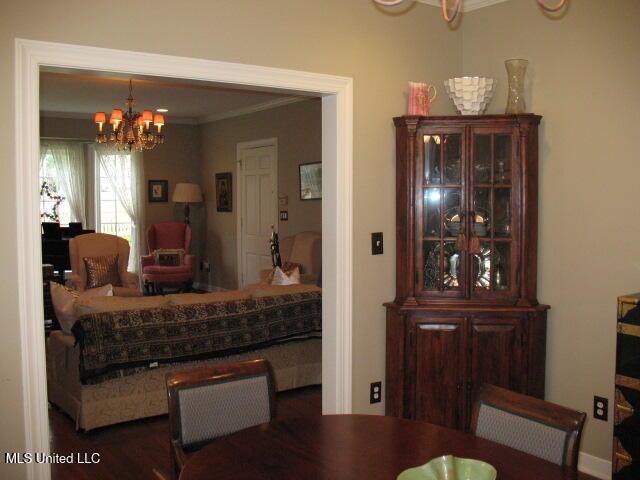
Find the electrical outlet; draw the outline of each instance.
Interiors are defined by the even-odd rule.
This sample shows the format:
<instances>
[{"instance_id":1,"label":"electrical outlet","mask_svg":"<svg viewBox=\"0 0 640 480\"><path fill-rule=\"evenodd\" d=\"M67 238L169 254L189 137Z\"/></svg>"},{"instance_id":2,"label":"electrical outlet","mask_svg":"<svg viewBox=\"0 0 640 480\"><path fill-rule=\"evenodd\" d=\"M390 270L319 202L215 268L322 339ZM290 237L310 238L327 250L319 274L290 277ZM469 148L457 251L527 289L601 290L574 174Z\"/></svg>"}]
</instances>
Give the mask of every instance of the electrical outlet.
<instances>
[{"instance_id":1,"label":"electrical outlet","mask_svg":"<svg viewBox=\"0 0 640 480\"><path fill-rule=\"evenodd\" d=\"M372 404L381 402L382 388L382 383L383 382L380 381L371 383L370 388L370 403Z\"/></svg>"},{"instance_id":2,"label":"electrical outlet","mask_svg":"<svg viewBox=\"0 0 640 480\"><path fill-rule=\"evenodd\" d=\"M288 221L288 211L280 211L279 217L281 221Z\"/></svg>"},{"instance_id":3,"label":"electrical outlet","mask_svg":"<svg viewBox=\"0 0 640 480\"><path fill-rule=\"evenodd\" d=\"M372 245L372 255L379 255L383 254L383 233L381 232L375 232L377 233L372 233L371 237Z\"/></svg>"},{"instance_id":4,"label":"electrical outlet","mask_svg":"<svg viewBox=\"0 0 640 480\"><path fill-rule=\"evenodd\" d=\"M593 415L594 419L596 419L604 421L608 421L608 399L603 397L594 396L594 402Z\"/></svg>"}]
</instances>

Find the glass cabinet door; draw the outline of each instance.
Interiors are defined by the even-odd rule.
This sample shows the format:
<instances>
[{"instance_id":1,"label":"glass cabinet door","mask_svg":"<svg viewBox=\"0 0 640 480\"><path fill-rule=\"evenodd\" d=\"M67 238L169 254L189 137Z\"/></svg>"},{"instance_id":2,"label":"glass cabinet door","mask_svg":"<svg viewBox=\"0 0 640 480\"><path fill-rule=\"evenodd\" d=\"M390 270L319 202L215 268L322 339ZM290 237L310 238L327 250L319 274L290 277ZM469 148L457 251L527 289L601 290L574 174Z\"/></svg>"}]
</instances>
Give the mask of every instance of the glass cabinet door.
<instances>
[{"instance_id":1,"label":"glass cabinet door","mask_svg":"<svg viewBox=\"0 0 640 480\"><path fill-rule=\"evenodd\" d=\"M458 237L464 230L464 210L465 200L464 183L463 136L461 130L444 132L418 132L418 154L420 158L417 164L418 172L416 185L417 203L417 238L422 251L417 257L418 266L417 289L422 295L458 297L465 295L464 272L464 256L457 243Z\"/></svg>"},{"instance_id":2,"label":"glass cabinet door","mask_svg":"<svg viewBox=\"0 0 640 480\"><path fill-rule=\"evenodd\" d=\"M511 130L502 131L477 129L472 129L471 137L470 172L470 238L469 243L471 250L471 297L509 297L516 291L514 262L516 251L515 241L517 226L513 217L514 193L515 144L516 140Z\"/></svg>"}]
</instances>

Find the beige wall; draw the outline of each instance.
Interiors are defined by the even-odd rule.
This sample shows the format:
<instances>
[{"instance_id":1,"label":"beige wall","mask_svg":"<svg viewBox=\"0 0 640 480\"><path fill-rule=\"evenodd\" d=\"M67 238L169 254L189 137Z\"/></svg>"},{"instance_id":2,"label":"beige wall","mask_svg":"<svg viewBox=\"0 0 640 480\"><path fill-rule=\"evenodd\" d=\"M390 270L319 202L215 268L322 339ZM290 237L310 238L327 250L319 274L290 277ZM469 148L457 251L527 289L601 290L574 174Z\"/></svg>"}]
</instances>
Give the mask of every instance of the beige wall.
<instances>
[{"instance_id":1,"label":"beige wall","mask_svg":"<svg viewBox=\"0 0 640 480\"><path fill-rule=\"evenodd\" d=\"M15 195L13 74L15 37L205 58L354 77L354 179L353 186L354 288L353 309L354 409L359 412L383 413L383 404L370 406L368 402L369 383L384 378L385 329L382 303L394 298L394 257L394 140L391 118L405 111L406 80L441 80L459 72L461 37L442 22L436 8L412 3L404 15L386 15L369 0L217 0L193 0L186 9L182 3L162 0L156 3L151 14L147 5L117 0L107 9L79 0L66 0L62 9L59 2L24 0L4 4L0 22L0 71L6 72L0 94L0 156L3 174L0 180L0 202L13 206ZM16 238L10 234L0 240L0 263L3 273L0 283L0 303L3 307L3 334L0 338L0 371L2 426L0 450L21 450L24 442L18 311L18 295L14 279L17 273L15 252ZM370 232L386 232L386 254L374 257L370 256ZM136 27L136 35L113 35L113 25L122 23L125 4L128 18ZM15 233L18 219L10 208L4 218L5 231ZM449 105L441 95L434 104L434 113L453 113Z\"/></svg>"},{"instance_id":2,"label":"beige wall","mask_svg":"<svg viewBox=\"0 0 640 480\"><path fill-rule=\"evenodd\" d=\"M265 2L246 0L194 1L188 10L176 2L160 1L151 22L146 5L127 2L127 11L138 28L136 36L112 36L112 25L121 21L122 1L106 11L77 0L67 0L63 9L58 2L26 0L4 4L0 24L0 70L13 72L15 37L172 54L349 76L354 77L354 410L381 413L384 405L368 406L368 383L384 378L384 312L379 304L394 297L394 145L391 117L403 113L406 80L440 81L459 73L494 75L500 83L490 111L501 112L505 97L504 59L520 55L531 61L527 99L532 110L544 115L541 139L540 299L551 304L547 386L550 399L590 411L592 394L612 396L615 296L639 289L640 279L637 212L639 167L632 145L638 123L638 31L635 25L640 6L636 0L608 2L601 0L575 0L562 21L546 19L530 0L514 0L467 14L459 31L450 31L440 19L438 9L416 4L404 15L385 15L368 0L276 0ZM0 302L3 307L3 334L0 340L0 427L0 451L22 450L24 442L16 273L15 235L9 233L0 239ZM0 201L5 205L15 204L13 75L6 74L0 94L0 152ZM584 442L585 451L607 459L610 453L611 423L589 422ZM370 257L369 233L382 230L386 235L386 255ZM438 95L433 113L449 114L453 111L444 95ZM5 232L15 232L16 215L10 207L4 217ZM6 478L20 478L20 467L0 467ZM99 14L101 22L86 22Z\"/></svg>"},{"instance_id":3,"label":"beige wall","mask_svg":"<svg viewBox=\"0 0 640 480\"><path fill-rule=\"evenodd\" d=\"M199 183L200 148L199 127L195 125L171 124L169 116L169 123L165 133L165 144L154 149L143 153L145 172L145 192L148 180L169 180L169 201L165 203L149 203L145 194L145 203L146 225L166 221L182 221L184 217L182 205L178 205L171 202L171 196L176 183L188 181ZM91 116L87 114L87 119L46 117L41 117L40 124L40 133L42 137L78 139L92 141L95 137L95 127L91 120ZM194 223L194 238L198 239L203 234ZM194 211L194 217L199 213Z\"/></svg>"},{"instance_id":4,"label":"beige wall","mask_svg":"<svg viewBox=\"0 0 640 480\"><path fill-rule=\"evenodd\" d=\"M639 117L640 93L636 80L640 75L640 31L637 21L640 16L640 3L636 0L582 0L570 2L570 7L561 20L548 20L531 0L514 0L466 14L463 23L463 70L465 74L493 76L498 79L498 88L489 112L504 112L507 80L503 60L520 56L530 60L526 100L530 111L543 115L540 141L541 155L540 244L539 257L539 299L550 305L547 364L547 393L549 399L588 412L592 411L593 394L608 397L612 406L614 380L616 299L618 295L640 290L640 223L638 219L640 165L636 142ZM608 423L589 419L582 445L584 451L602 458L610 458L612 431L611 410Z\"/></svg>"},{"instance_id":5,"label":"beige wall","mask_svg":"<svg viewBox=\"0 0 640 480\"><path fill-rule=\"evenodd\" d=\"M288 196L288 205L279 209L289 211L289 221L279 221L278 230L281 239L302 231L321 231L321 201L300 201L299 193L298 165L304 163L321 162L321 100L311 99L277 108L201 125L202 159L202 184L206 202L207 229L206 252L202 258L211 262L211 272L207 275L201 271L199 281L215 286L230 289L237 288L237 277L238 273L237 250L239 244L237 236L238 195L237 182L237 143L272 138L277 138L278 162L278 194ZM215 173L232 172L234 183L233 212L217 212L214 179Z\"/></svg>"},{"instance_id":6,"label":"beige wall","mask_svg":"<svg viewBox=\"0 0 640 480\"><path fill-rule=\"evenodd\" d=\"M200 146L199 129L197 125L170 124L170 117L167 117L167 126L165 132L165 143L152 150L144 152L145 170L145 180L168 180L169 184L168 201L160 203L148 202L148 194L145 198L146 204L146 225L167 221L175 221L182 222L184 218L184 211L183 204L175 204L170 200L176 184L182 182L200 183L199 173L200 155ZM193 240L192 253L199 254L198 243L204 232L197 221L199 212L197 206L192 206L191 213Z\"/></svg>"}]
</instances>

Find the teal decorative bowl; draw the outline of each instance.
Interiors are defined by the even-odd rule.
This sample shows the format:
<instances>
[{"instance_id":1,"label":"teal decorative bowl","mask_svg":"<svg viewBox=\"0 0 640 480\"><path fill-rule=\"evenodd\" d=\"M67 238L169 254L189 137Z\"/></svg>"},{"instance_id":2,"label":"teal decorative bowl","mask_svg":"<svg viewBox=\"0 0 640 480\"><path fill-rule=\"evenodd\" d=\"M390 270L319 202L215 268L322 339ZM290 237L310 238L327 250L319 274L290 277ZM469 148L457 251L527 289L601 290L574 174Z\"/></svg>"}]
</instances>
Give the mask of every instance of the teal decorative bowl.
<instances>
[{"instance_id":1,"label":"teal decorative bowl","mask_svg":"<svg viewBox=\"0 0 640 480\"><path fill-rule=\"evenodd\" d=\"M396 480L495 480L497 476L497 472L495 468L489 464L478 460L461 458L451 455L436 457L424 465L408 469L399 474Z\"/></svg>"}]
</instances>

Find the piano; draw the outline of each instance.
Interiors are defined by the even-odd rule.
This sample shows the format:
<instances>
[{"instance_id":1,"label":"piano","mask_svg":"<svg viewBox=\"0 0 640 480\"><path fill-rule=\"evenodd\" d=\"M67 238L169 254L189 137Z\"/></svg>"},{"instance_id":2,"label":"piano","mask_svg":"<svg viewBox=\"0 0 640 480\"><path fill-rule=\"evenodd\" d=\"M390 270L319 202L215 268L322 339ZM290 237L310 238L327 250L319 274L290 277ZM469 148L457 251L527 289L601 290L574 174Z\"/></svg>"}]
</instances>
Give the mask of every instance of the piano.
<instances>
[{"instance_id":1,"label":"piano","mask_svg":"<svg viewBox=\"0 0 640 480\"><path fill-rule=\"evenodd\" d=\"M61 227L60 224L52 222L42 222L42 264L53 264L53 268L59 278L64 278L64 270L71 270L69 251L69 239L79 235L90 233L95 233L95 230L87 229L83 229L82 224L71 222L68 227Z\"/></svg>"}]
</instances>

